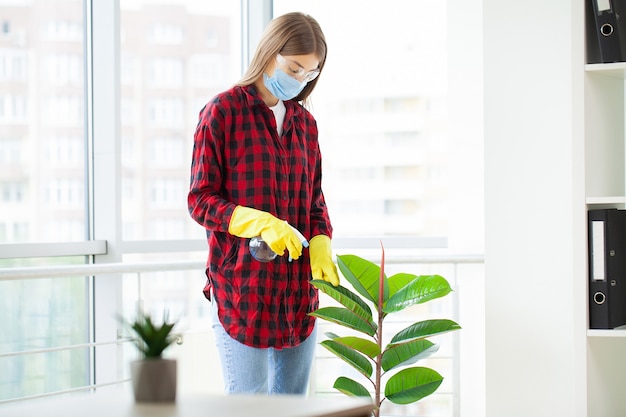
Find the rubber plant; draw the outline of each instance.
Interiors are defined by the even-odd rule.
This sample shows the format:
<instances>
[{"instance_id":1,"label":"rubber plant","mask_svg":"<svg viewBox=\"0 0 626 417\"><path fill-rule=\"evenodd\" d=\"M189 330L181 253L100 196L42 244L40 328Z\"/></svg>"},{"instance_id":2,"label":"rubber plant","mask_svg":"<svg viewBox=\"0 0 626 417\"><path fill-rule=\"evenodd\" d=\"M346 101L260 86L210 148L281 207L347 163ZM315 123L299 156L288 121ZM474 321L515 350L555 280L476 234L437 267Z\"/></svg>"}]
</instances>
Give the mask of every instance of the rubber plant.
<instances>
[{"instance_id":1,"label":"rubber plant","mask_svg":"<svg viewBox=\"0 0 626 417\"><path fill-rule=\"evenodd\" d=\"M424 303L448 295L452 290L447 280L439 275L415 275L401 272L387 278L384 271L384 247L382 253L380 267L372 262L354 255L337 255L337 264L342 274L357 293L343 286L334 287L323 280L311 280L312 285L342 305L317 308L311 315L355 331L357 335L339 336L333 332L324 334L330 339L322 341L321 345L356 369L370 384L369 388L350 378L343 376L336 379L333 387L346 395L372 398L375 406L374 416L379 417L381 404L386 400L398 404L409 404L420 400L436 391L444 379L437 371L426 367L410 366L438 351L438 345L428 340L429 337L460 329L457 323L448 319L430 319L416 322L397 333L387 342L383 341L384 320L390 315L401 311L410 306ZM381 386L385 381L384 392ZM376 314L372 313L371 304Z\"/></svg>"}]
</instances>

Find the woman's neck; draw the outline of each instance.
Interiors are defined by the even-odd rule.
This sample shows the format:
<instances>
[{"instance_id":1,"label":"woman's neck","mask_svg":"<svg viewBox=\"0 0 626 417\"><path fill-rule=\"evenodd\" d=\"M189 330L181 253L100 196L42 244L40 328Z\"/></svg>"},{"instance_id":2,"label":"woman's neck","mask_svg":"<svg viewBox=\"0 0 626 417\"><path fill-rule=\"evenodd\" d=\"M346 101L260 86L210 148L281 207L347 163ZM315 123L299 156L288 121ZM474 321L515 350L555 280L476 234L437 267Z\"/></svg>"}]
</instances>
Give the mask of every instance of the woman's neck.
<instances>
[{"instance_id":1,"label":"woman's neck","mask_svg":"<svg viewBox=\"0 0 626 417\"><path fill-rule=\"evenodd\" d=\"M265 86L261 76L254 84L262 99L268 107L273 107L278 104L279 99L272 95L269 91Z\"/></svg>"}]
</instances>

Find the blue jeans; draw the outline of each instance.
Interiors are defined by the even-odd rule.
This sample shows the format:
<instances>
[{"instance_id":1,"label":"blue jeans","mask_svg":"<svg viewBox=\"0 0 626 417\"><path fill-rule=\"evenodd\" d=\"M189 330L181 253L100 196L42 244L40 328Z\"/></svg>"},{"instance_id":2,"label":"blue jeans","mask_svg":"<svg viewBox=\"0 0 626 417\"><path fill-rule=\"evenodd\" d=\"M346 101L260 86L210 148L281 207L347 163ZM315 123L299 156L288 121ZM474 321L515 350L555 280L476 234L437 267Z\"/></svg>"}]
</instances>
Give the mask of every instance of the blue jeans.
<instances>
[{"instance_id":1,"label":"blue jeans","mask_svg":"<svg viewBox=\"0 0 626 417\"><path fill-rule=\"evenodd\" d=\"M213 300L213 321L212 325L220 358L224 382L224 387L227 394L298 394L305 395L307 387L316 344L317 325L306 340L298 346L278 350L271 348L256 348L245 345L234 339L226 333L217 316L217 309Z\"/></svg>"}]
</instances>

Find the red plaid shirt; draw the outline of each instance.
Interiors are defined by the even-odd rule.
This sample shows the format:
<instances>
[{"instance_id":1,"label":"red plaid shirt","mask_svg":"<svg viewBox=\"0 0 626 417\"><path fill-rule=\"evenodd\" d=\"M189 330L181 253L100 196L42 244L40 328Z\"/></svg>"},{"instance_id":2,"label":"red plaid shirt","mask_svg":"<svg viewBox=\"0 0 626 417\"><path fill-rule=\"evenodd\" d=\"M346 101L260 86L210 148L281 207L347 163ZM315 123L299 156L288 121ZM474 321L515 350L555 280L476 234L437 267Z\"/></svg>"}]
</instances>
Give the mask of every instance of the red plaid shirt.
<instances>
[{"instance_id":1,"label":"red plaid shirt","mask_svg":"<svg viewBox=\"0 0 626 417\"><path fill-rule=\"evenodd\" d=\"M321 187L322 175L317 125L312 115L296 101L285 101L286 112L282 136L278 136L275 117L253 86L237 86L216 96L201 111L195 134L188 205L191 216L207 230L209 251L207 265L207 282L203 292L208 298L211 288L218 307L218 313L225 330L235 339L249 346L279 348L294 346L304 341L313 329L314 318L306 315L318 307L318 293L309 283L311 276L309 253L306 249L298 260L289 262L287 254L267 263L258 262L251 257L248 247L249 240L229 234L228 227L233 210L239 204L268 212L298 228L308 240L320 233L331 237L332 229Z\"/></svg>"}]
</instances>

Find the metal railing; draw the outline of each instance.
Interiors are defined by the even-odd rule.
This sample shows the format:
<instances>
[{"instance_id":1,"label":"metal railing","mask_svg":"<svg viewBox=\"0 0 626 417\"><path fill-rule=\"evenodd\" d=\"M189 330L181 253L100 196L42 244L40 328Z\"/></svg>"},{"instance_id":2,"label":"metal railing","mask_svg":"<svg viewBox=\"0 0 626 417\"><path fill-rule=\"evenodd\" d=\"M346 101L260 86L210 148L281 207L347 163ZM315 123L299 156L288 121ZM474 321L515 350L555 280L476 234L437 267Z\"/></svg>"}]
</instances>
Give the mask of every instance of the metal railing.
<instances>
[{"instance_id":1,"label":"metal railing","mask_svg":"<svg viewBox=\"0 0 626 417\"><path fill-rule=\"evenodd\" d=\"M160 272L167 271L180 271L196 269L204 269L206 263L203 261L168 261L166 262L108 263L96 264L65 265L7 268L0 268L0 281L43 278L55 278L73 276L90 276L129 273Z\"/></svg>"},{"instance_id":2,"label":"metal railing","mask_svg":"<svg viewBox=\"0 0 626 417\"><path fill-rule=\"evenodd\" d=\"M190 270L195 269L204 269L206 261L165 261L163 262L110 263L94 264L66 265L6 268L0 268L0 281L41 278L49 278L73 276L91 276L105 274L134 273ZM387 265L400 264L480 264L484 262L484 255L417 255L413 256L386 256ZM367 257L373 262L380 262L377 257Z\"/></svg>"},{"instance_id":3,"label":"metal railing","mask_svg":"<svg viewBox=\"0 0 626 417\"><path fill-rule=\"evenodd\" d=\"M48 278L85 277L102 275L109 276L114 276L118 274L136 274L140 278L143 273L173 271L203 271L205 267L205 261L186 261L147 262L94 264L44 266L0 268L0 282L20 280ZM405 264L423 265L428 264L439 264L453 267L452 278L456 281L458 274L458 268L462 265L484 263L484 255L414 255L409 256L386 256L385 262L387 266ZM94 349L101 346L126 343L131 340L127 338L118 338L118 340L53 347L0 353L0 359L9 357L30 355L49 352L85 348ZM0 400L0 405L10 402L26 400L63 393L84 390L90 390L101 386L112 385L111 381L101 384L91 384L65 390L38 394L19 398ZM380 261L375 254L370 260L376 263ZM455 355L459 354L457 345L453 349ZM459 372L458 365L454 365L454 373ZM128 379L118 380L117 383L127 382ZM454 310L459 303L456 299ZM460 388L455 384L454 391ZM182 337L187 333L183 332Z\"/></svg>"}]
</instances>

